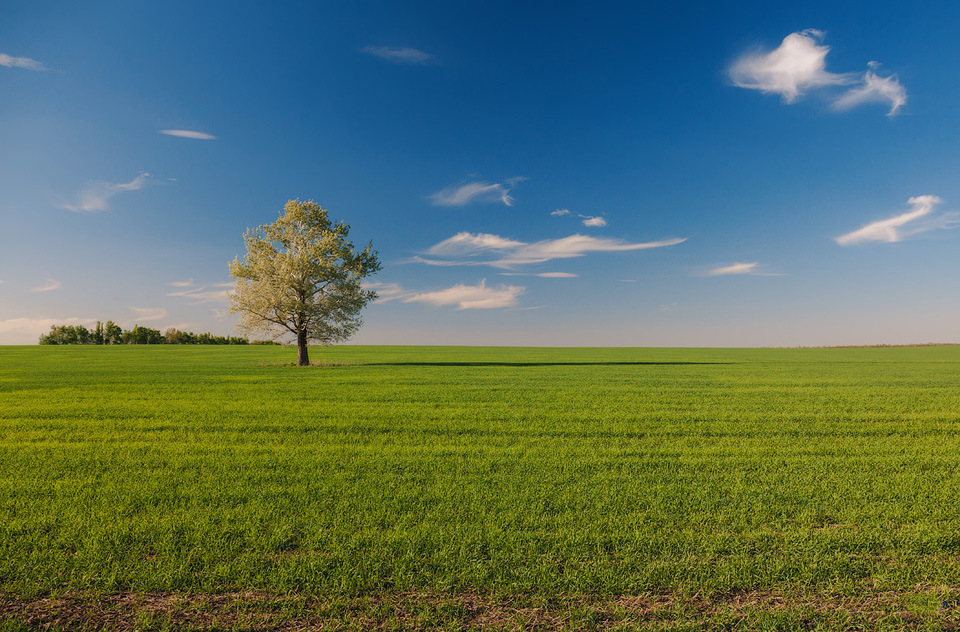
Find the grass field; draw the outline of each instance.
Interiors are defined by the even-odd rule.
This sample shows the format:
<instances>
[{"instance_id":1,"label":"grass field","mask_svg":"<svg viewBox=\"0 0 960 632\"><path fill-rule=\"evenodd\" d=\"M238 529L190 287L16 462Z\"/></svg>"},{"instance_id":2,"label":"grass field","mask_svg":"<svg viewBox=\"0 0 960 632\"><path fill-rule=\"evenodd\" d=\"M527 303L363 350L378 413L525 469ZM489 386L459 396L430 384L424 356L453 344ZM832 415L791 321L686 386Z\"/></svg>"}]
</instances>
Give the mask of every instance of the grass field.
<instances>
[{"instance_id":1,"label":"grass field","mask_svg":"<svg viewBox=\"0 0 960 632\"><path fill-rule=\"evenodd\" d=\"M960 623L960 347L777 350L338 347L310 353L328 366L297 369L289 347L0 347L0 629L165 628L428 627L726 629L899 629L952 629Z\"/></svg>"}]
</instances>

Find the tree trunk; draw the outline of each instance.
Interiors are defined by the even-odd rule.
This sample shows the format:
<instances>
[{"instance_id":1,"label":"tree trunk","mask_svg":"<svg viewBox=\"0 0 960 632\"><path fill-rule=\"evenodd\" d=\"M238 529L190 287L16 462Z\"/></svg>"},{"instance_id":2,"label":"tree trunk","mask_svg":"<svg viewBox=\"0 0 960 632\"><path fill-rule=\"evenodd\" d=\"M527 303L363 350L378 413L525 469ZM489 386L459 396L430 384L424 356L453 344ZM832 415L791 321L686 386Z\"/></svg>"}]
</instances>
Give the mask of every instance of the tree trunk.
<instances>
[{"instance_id":1,"label":"tree trunk","mask_svg":"<svg viewBox=\"0 0 960 632\"><path fill-rule=\"evenodd\" d=\"M297 336L298 340L298 353L297 366L309 366L310 362L309 361L307 339L306 332L300 331Z\"/></svg>"}]
</instances>

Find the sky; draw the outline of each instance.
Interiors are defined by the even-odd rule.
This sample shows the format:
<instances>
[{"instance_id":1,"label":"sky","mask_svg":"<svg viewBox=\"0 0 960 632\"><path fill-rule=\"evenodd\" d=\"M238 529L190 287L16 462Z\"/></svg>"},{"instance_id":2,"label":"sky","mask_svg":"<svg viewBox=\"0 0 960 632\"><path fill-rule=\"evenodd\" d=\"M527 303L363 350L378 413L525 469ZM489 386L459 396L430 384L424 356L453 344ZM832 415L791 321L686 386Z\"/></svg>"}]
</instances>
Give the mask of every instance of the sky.
<instances>
[{"instance_id":1,"label":"sky","mask_svg":"<svg viewBox=\"0 0 960 632\"><path fill-rule=\"evenodd\" d=\"M228 312L229 262L244 253L243 232L276 219L288 199L314 200L349 226L355 244L374 243L384 267L369 285L379 293L352 343L591 346L798 346L960 342L960 78L955 28L960 21L960 4L951 2L656 2L634 3L378 2L310 3L192 2L55 2L6 0L0 7L0 344L32 344L53 324L91 324L97 320L236 335L236 317Z\"/></svg>"}]
</instances>

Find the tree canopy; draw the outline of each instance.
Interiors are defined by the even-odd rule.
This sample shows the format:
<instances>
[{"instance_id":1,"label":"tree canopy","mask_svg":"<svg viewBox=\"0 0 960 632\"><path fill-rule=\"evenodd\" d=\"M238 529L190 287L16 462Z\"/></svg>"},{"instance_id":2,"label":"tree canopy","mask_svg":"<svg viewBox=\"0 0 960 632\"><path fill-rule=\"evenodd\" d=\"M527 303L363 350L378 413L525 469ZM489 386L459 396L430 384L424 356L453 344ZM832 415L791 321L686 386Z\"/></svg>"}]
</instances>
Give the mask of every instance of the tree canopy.
<instances>
[{"instance_id":1,"label":"tree canopy","mask_svg":"<svg viewBox=\"0 0 960 632\"><path fill-rule=\"evenodd\" d=\"M346 340L361 326L360 310L377 294L362 287L362 280L380 270L378 256L371 243L359 251L348 239L350 227L346 223L330 221L327 211L312 201L290 200L276 222L248 230L244 237L247 252L243 262L236 258L230 264L230 273L236 280L235 290L230 293L231 312L241 314L239 327L246 332L262 332L279 339L291 334L297 338L299 366L309 365L307 344L312 341L325 345Z\"/></svg>"}]
</instances>

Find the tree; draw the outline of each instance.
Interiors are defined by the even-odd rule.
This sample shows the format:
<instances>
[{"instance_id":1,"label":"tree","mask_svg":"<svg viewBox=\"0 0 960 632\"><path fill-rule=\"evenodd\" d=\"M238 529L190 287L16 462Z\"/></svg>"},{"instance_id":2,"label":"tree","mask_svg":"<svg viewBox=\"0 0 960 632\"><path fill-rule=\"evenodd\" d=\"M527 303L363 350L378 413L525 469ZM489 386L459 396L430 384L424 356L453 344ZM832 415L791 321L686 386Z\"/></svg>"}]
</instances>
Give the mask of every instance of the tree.
<instances>
[{"instance_id":1,"label":"tree","mask_svg":"<svg viewBox=\"0 0 960 632\"><path fill-rule=\"evenodd\" d=\"M108 320L104 329L104 344L121 344L123 331L121 327L115 324L112 320Z\"/></svg>"},{"instance_id":2,"label":"tree","mask_svg":"<svg viewBox=\"0 0 960 632\"><path fill-rule=\"evenodd\" d=\"M230 273L236 280L235 290L230 293L230 311L241 314L240 328L247 332L264 332L278 339L288 334L295 335L298 346L298 366L309 366L308 344L311 340L325 345L346 340L361 326L360 310L377 294L362 287L362 280L380 270L378 255L370 243L359 252L348 239L350 227L343 222L333 223L325 210L312 201L290 200L276 222L248 230L244 237L247 252L244 262L237 259L230 263Z\"/></svg>"}]
</instances>

